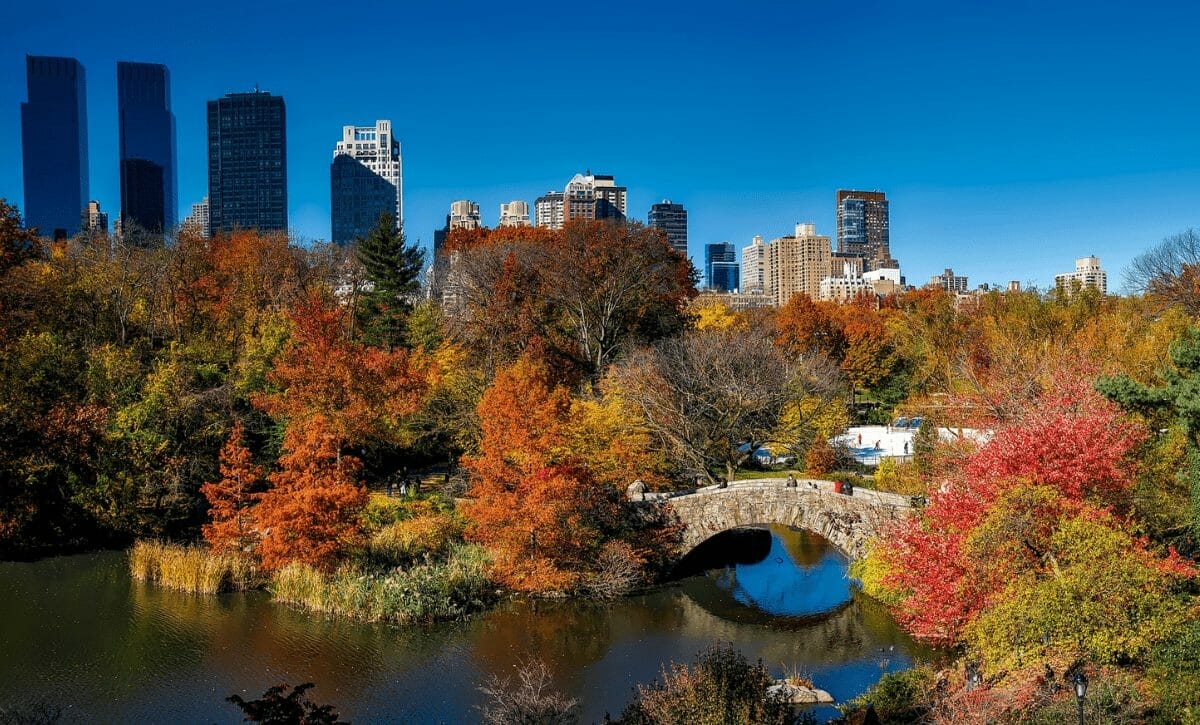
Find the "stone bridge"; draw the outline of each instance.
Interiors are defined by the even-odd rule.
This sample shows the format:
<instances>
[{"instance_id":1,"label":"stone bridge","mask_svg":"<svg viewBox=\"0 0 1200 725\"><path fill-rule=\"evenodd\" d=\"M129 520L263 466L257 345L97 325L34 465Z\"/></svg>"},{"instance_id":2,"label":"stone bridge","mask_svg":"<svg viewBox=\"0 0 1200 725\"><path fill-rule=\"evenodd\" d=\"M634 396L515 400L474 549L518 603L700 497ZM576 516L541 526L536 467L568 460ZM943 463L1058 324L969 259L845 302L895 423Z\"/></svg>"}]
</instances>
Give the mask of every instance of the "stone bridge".
<instances>
[{"instance_id":1,"label":"stone bridge","mask_svg":"<svg viewBox=\"0 0 1200 725\"><path fill-rule=\"evenodd\" d=\"M666 502L684 528L681 554L685 555L711 536L733 528L766 524L780 524L808 530L821 535L853 561L864 555L867 541L881 531L885 525L908 516L913 511L910 497L855 487L851 495L835 493L834 482L799 478L795 487L786 487L786 479L759 479L733 482L724 488L710 486L684 493L637 493L637 482L630 487L629 497L636 503Z\"/></svg>"}]
</instances>

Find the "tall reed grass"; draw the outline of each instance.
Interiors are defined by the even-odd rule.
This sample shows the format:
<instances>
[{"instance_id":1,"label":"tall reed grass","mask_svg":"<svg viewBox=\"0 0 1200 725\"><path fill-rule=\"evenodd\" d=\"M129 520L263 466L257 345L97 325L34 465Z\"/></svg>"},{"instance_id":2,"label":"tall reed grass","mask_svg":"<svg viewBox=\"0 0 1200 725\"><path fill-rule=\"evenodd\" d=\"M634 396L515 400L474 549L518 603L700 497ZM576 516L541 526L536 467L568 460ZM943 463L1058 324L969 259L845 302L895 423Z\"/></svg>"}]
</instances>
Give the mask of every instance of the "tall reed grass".
<instances>
[{"instance_id":1,"label":"tall reed grass","mask_svg":"<svg viewBox=\"0 0 1200 725\"><path fill-rule=\"evenodd\" d=\"M404 568L380 571L345 568L331 574L326 574L303 564L292 564L276 572L269 588L277 601L335 616L352 618L365 621L403 624L461 618L486 607L493 598L493 588L486 574L486 555L481 547L464 544L451 545L447 558L441 561L430 560Z\"/></svg>"},{"instance_id":2,"label":"tall reed grass","mask_svg":"<svg viewBox=\"0 0 1200 725\"><path fill-rule=\"evenodd\" d=\"M187 592L209 594L228 591L242 591L259 587L264 583L257 566L250 558L229 553L217 552L200 545L182 545L156 541L136 541L129 553L130 572L134 579L167 588Z\"/></svg>"}]
</instances>

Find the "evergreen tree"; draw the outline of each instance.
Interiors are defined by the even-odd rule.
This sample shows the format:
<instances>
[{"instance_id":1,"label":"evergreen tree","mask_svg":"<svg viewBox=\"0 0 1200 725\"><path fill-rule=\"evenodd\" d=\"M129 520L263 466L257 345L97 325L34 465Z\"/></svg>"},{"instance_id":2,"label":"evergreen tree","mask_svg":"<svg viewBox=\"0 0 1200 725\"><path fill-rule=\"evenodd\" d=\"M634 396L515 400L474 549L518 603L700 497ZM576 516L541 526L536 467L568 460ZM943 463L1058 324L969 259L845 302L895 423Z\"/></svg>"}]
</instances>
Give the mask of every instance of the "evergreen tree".
<instances>
[{"instance_id":1,"label":"evergreen tree","mask_svg":"<svg viewBox=\"0 0 1200 725\"><path fill-rule=\"evenodd\" d=\"M1200 329L1190 327L1170 345L1169 352L1174 368L1160 373L1164 385L1155 387L1139 383L1125 374L1099 379L1095 387L1105 396L1128 410L1144 414L1163 413L1173 414L1187 432L1187 468L1179 474L1187 478L1191 499L1191 529L1194 540L1200 540Z\"/></svg>"},{"instance_id":2,"label":"evergreen tree","mask_svg":"<svg viewBox=\"0 0 1200 725\"><path fill-rule=\"evenodd\" d=\"M384 212L368 234L358 242L357 255L372 289L360 295L356 311L359 333L365 343L389 348L404 345L407 318L412 306L410 299L420 288L419 276L424 263L423 249L407 245L403 231L398 228L392 215Z\"/></svg>"}]
</instances>

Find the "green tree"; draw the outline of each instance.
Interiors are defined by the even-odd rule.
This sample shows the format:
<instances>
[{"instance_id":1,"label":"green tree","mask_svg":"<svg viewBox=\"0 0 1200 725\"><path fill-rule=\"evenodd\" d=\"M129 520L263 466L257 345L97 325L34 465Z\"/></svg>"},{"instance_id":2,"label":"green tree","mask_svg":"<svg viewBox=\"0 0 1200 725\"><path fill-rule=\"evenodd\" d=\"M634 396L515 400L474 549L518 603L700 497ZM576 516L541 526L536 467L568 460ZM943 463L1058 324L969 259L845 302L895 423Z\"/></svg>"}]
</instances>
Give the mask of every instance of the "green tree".
<instances>
[{"instance_id":1,"label":"green tree","mask_svg":"<svg viewBox=\"0 0 1200 725\"><path fill-rule=\"evenodd\" d=\"M1194 539L1200 539L1200 329L1190 327L1168 347L1174 369L1167 369L1160 374L1163 386L1150 386L1136 381L1124 374L1099 379L1095 386L1102 394L1128 410L1147 415L1170 413L1183 425L1187 435L1187 465L1180 475L1186 477L1189 485L1191 504L1191 531Z\"/></svg>"},{"instance_id":2,"label":"green tree","mask_svg":"<svg viewBox=\"0 0 1200 725\"><path fill-rule=\"evenodd\" d=\"M406 244L405 236L391 214L384 213L367 235L358 242L357 257L364 270L369 289L359 293L356 314L360 336L366 343L390 348L404 345L407 319L412 307L410 297L419 290L419 276L424 263L424 253L419 247Z\"/></svg>"}]
</instances>

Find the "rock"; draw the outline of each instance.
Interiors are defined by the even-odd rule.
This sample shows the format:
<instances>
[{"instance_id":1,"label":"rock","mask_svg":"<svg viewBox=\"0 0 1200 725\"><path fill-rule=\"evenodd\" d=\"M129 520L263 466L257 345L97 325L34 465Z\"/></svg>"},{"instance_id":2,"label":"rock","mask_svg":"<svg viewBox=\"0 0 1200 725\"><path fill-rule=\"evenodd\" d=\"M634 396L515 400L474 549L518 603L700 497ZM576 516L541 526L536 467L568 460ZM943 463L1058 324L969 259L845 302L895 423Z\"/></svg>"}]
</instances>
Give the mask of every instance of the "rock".
<instances>
[{"instance_id":1,"label":"rock","mask_svg":"<svg viewBox=\"0 0 1200 725\"><path fill-rule=\"evenodd\" d=\"M791 704L804 704L833 703L834 699L827 691L816 688L812 688L791 684L781 679L767 688L768 695L774 697Z\"/></svg>"}]
</instances>

